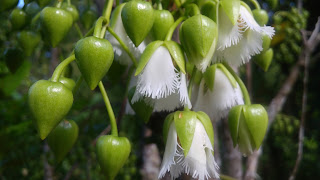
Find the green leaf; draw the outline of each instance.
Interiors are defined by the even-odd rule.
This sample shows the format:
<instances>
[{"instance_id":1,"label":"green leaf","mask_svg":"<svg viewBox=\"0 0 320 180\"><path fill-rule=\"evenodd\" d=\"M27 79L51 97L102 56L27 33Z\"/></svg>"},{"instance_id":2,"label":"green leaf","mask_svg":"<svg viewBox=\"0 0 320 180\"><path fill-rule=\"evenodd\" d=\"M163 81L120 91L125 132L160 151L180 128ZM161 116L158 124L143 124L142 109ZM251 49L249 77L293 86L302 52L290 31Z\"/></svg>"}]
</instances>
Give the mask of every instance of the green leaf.
<instances>
[{"instance_id":1,"label":"green leaf","mask_svg":"<svg viewBox=\"0 0 320 180\"><path fill-rule=\"evenodd\" d=\"M163 44L163 41L155 41L151 43L146 47L146 48L141 56L141 57L138 64L135 74L135 76L139 75L142 71L148 62L149 60L152 56L155 50Z\"/></svg>"},{"instance_id":2,"label":"green leaf","mask_svg":"<svg viewBox=\"0 0 320 180\"><path fill-rule=\"evenodd\" d=\"M254 142L256 148L259 148L263 140L267 129L268 123L268 115L266 111L262 105L258 104L254 104L254 105L245 106L245 108L243 108L243 111L246 123Z\"/></svg>"},{"instance_id":3,"label":"green leaf","mask_svg":"<svg viewBox=\"0 0 320 180\"><path fill-rule=\"evenodd\" d=\"M209 116L205 113L201 111L198 111L197 113L197 117L201 122L203 125L210 140L212 147L214 146L214 132L213 128L212 123Z\"/></svg>"},{"instance_id":4,"label":"green leaf","mask_svg":"<svg viewBox=\"0 0 320 180\"><path fill-rule=\"evenodd\" d=\"M186 73L186 65L184 55L184 53L180 45L174 41L165 41L164 44L167 48L171 56L176 63L180 69L181 72Z\"/></svg>"},{"instance_id":5,"label":"green leaf","mask_svg":"<svg viewBox=\"0 0 320 180\"><path fill-rule=\"evenodd\" d=\"M240 10L240 0L221 0L220 2L221 6L223 9L225 13L226 13L233 25L235 25L235 23L236 23L239 16Z\"/></svg>"},{"instance_id":6,"label":"green leaf","mask_svg":"<svg viewBox=\"0 0 320 180\"><path fill-rule=\"evenodd\" d=\"M123 6L127 3L123 3L119 5L113 10L110 20L110 26L113 30L114 29L118 18L121 18L121 13Z\"/></svg>"},{"instance_id":7,"label":"green leaf","mask_svg":"<svg viewBox=\"0 0 320 180\"><path fill-rule=\"evenodd\" d=\"M233 107L230 111L228 117L228 123L230 132L233 142L234 148L237 145L238 141L239 127L241 114L243 110L244 105L240 105Z\"/></svg>"},{"instance_id":8,"label":"green leaf","mask_svg":"<svg viewBox=\"0 0 320 180\"><path fill-rule=\"evenodd\" d=\"M181 144L181 146L184 150L184 154L186 157L188 153L192 144L194 134L197 120L196 113L192 111L176 111L174 114L174 122L175 124L178 137Z\"/></svg>"}]
</instances>

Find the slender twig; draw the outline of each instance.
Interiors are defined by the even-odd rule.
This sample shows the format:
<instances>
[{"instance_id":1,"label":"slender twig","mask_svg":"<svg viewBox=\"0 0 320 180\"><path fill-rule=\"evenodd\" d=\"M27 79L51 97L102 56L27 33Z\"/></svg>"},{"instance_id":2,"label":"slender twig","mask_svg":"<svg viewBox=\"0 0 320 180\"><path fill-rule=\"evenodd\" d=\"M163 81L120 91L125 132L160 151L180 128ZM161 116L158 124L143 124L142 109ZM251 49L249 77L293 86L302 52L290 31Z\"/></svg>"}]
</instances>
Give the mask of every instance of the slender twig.
<instances>
[{"instance_id":1,"label":"slender twig","mask_svg":"<svg viewBox=\"0 0 320 180\"><path fill-rule=\"evenodd\" d=\"M316 38L319 32L320 26L320 18L318 18L318 21L314 30L310 37L307 41L305 45L306 46L304 67L303 88L302 107L302 111L300 124L299 133L299 139L297 157L293 170L289 178L289 180L294 180L296 176L303 154L303 148L304 134L306 117L307 109L307 96L308 90L307 85L308 87L309 71L309 67L310 57L312 52L319 42L315 40L318 38ZM306 39L306 36L304 36L304 39Z\"/></svg>"}]
</instances>

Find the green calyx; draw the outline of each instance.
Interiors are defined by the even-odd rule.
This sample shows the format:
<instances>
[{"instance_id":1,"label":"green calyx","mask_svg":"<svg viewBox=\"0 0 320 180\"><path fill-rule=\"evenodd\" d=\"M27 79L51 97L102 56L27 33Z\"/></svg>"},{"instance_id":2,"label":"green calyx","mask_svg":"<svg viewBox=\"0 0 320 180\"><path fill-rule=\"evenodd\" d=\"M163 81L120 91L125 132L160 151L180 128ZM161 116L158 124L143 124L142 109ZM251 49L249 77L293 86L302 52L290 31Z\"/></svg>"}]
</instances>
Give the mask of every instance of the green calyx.
<instances>
[{"instance_id":1,"label":"green calyx","mask_svg":"<svg viewBox=\"0 0 320 180\"><path fill-rule=\"evenodd\" d=\"M99 138L96 145L97 153L97 158L100 165L101 169L106 176L108 180L113 180L116 176L127 160L129 156L131 150L131 146L129 141L128 139L124 137L120 137L109 135L105 135L100 137Z\"/></svg>"},{"instance_id":2,"label":"green calyx","mask_svg":"<svg viewBox=\"0 0 320 180\"><path fill-rule=\"evenodd\" d=\"M22 31L17 34L18 41L20 45L23 49L26 56L31 56L34 50L40 42L41 38L39 34L35 32L31 31Z\"/></svg>"},{"instance_id":3,"label":"green calyx","mask_svg":"<svg viewBox=\"0 0 320 180\"><path fill-rule=\"evenodd\" d=\"M22 28L26 25L27 18L27 14L22 10L17 8L15 8L11 13L9 17L12 27L13 30L18 30Z\"/></svg>"},{"instance_id":4,"label":"green calyx","mask_svg":"<svg viewBox=\"0 0 320 180\"><path fill-rule=\"evenodd\" d=\"M134 103L131 102L135 92L136 88L137 87L134 87L130 89L128 93L128 100L130 105L135 112L137 116L141 119L147 124L151 116L153 111L153 107L149 105L142 99L141 99Z\"/></svg>"},{"instance_id":5,"label":"green calyx","mask_svg":"<svg viewBox=\"0 0 320 180\"><path fill-rule=\"evenodd\" d=\"M50 148L53 152L57 163L61 162L73 146L75 143L78 137L79 129L77 124L72 120L63 120L55 127L49 135L48 138L48 144Z\"/></svg>"},{"instance_id":6,"label":"green calyx","mask_svg":"<svg viewBox=\"0 0 320 180\"><path fill-rule=\"evenodd\" d=\"M165 143L169 137L167 137L171 125L174 123L177 132L178 140L179 143L184 150L184 154L186 157L188 153L192 144L193 138L195 132L196 124L197 121L200 121L203 125L209 138L212 145L213 145L214 141L214 136L212 124L209 117L204 112L198 111L200 112L188 111L176 111L176 112L169 114L165 120L163 128L163 132Z\"/></svg>"},{"instance_id":7,"label":"green calyx","mask_svg":"<svg viewBox=\"0 0 320 180\"><path fill-rule=\"evenodd\" d=\"M171 13L167 10L154 10L154 22L152 27L151 32L152 35L155 40L165 40L167 34L170 28L174 23L174 19Z\"/></svg>"},{"instance_id":8,"label":"green calyx","mask_svg":"<svg viewBox=\"0 0 320 180\"><path fill-rule=\"evenodd\" d=\"M273 57L273 49L271 48L264 52L261 52L261 54L259 54L255 56L254 55L253 61L262 69L266 72L267 70L268 72L268 69L272 61Z\"/></svg>"},{"instance_id":9,"label":"green calyx","mask_svg":"<svg viewBox=\"0 0 320 180\"><path fill-rule=\"evenodd\" d=\"M53 82L45 80L40 80L33 84L30 88L28 94L28 101L30 109L34 116L36 125L42 140L46 138L47 136L66 115L69 111L73 103L73 95L70 89L69 89L60 82Z\"/></svg>"},{"instance_id":10,"label":"green calyx","mask_svg":"<svg viewBox=\"0 0 320 180\"><path fill-rule=\"evenodd\" d=\"M95 89L98 84L108 71L113 61L114 55L112 46L109 41L105 39L101 39L93 36L79 40L76 44L75 49L75 53L76 61L80 71L91 90Z\"/></svg>"},{"instance_id":11,"label":"green calyx","mask_svg":"<svg viewBox=\"0 0 320 180\"><path fill-rule=\"evenodd\" d=\"M220 0L220 4L224 11L226 13L233 25L237 22L240 12L240 0Z\"/></svg>"},{"instance_id":12,"label":"green calyx","mask_svg":"<svg viewBox=\"0 0 320 180\"><path fill-rule=\"evenodd\" d=\"M216 70L217 69L221 70L229 80L229 81L235 89L237 86L237 82L231 73L225 68L223 64L218 63L210 66L203 75L205 82L208 87L211 91L214 91L214 85Z\"/></svg>"},{"instance_id":13,"label":"green calyx","mask_svg":"<svg viewBox=\"0 0 320 180\"><path fill-rule=\"evenodd\" d=\"M254 104L252 105L239 105L234 107L230 110L228 119L229 123L229 127L234 146L239 145L241 151L245 154L249 154L260 147L266 132L268 124L268 116L266 111L264 107L259 104Z\"/></svg>"},{"instance_id":14,"label":"green calyx","mask_svg":"<svg viewBox=\"0 0 320 180\"><path fill-rule=\"evenodd\" d=\"M56 47L63 39L67 34L72 26L73 22L73 19L72 14L67 11L63 9L52 7L46 7L41 11L40 16L41 28L44 39L49 42L52 47Z\"/></svg>"},{"instance_id":15,"label":"green calyx","mask_svg":"<svg viewBox=\"0 0 320 180\"><path fill-rule=\"evenodd\" d=\"M140 60L135 73L135 76L139 75L147 64L154 53L160 46L162 46L166 47L175 63L179 68L181 72L186 73L185 66L185 60L183 51L180 45L177 43L173 41L154 41L148 45L141 56Z\"/></svg>"},{"instance_id":16,"label":"green calyx","mask_svg":"<svg viewBox=\"0 0 320 180\"><path fill-rule=\"evenodd\" d=\"M218 29L216 23L209 18L205 16L201 15L197 15L190 18L183 22L180 28L180 33L179 33L181 44L185 51L187 55L189 60L199 68L201 66L200 71L204 71L206 67L209 63L212 57L215 50L216 45L218 36Z\"/></svg>"},{"instance_id":17,"label":"green calyx","mask_svg":"<svg viewBox=\"0 0 320 180\"><path fill-rule=\"evenodd\" d=\"M127 3L126 3L123 8L121 14L123 24L126 32L136 47L138 47L148 34L151 29L153 25L154 19L154 11L152 7L151 3L143 1L131 1Z\"/></svg>"}]
</instances>

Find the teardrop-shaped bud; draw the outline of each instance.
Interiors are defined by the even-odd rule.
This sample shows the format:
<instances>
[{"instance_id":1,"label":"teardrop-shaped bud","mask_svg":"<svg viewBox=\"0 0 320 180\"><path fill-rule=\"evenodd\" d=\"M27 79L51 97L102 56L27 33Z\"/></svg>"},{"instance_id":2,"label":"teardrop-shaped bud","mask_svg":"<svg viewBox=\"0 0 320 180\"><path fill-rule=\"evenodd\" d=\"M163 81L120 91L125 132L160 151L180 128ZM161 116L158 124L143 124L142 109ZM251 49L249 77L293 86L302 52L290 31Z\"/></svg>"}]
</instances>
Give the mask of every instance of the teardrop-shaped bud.
<instances>
[{"instance_id":1,"label":"teardrop-shaped bud","mask_svg":"<svg viewBox=\"0 0 320 180\"><path fill-rule=\"evenodd\" d=\"M66 115L69 111L72 105L73 101L73 95L71 91L65 86L59 82L53 82L45 80L39 80L30 87L28 94L28 100L30 109L34 116L36 125L39 133L42 140L46 138L47 136L57 125Z\"/></svg>"},{"instance_id":2,"label":"teardrop-shaped bud","mask_svg":"<svg viewBox=\"0 0 320 180\"><path fill-rule=\"evenodd\" d=\"M131 150L131 146L129 141L127 138L123 137L118 137L110 135L106 135L99 137L99 138L96 145L97 151L97 158L99 162L101 168L103 172L107 177L108 180L113 180L123 166L127 160L129 156Z\"/></svg>"},{"instance_id":3,"label":"teardrop-shaped bud","mask_svg":"<svg viewBox=\"0 0 320 180\"><path fill-rule=\"evenodd\" d=\"M68 5L69 4L65 2L63 3L62 4L61 8L65 9L67 11L71 14L73 18L73 22L76 22L79 18L79 13L76 7L73 5L72 4Z\"/></svg>"},{"instance_id":4,"label":"teardrop-shaped bud","mask_svg":"<svg viewBox=\"0 0 320 180\"><path fill-rule=\"evenodd\" d=\"M89 9L85 11L84 11L82 15L79 17L82 19L80 19L82 23L87 30L91 28L97 18L98 17L97 12L94 11L90 9Z\"/></svg>"},{"instance_id":5,"label":"teardrop-shaped bud","mask_svg":"<svg viewBox=\"0 0 320 180\"><path fill-rule=\"evenodd\" d=\"M217 19L216 14L217 16L216 11L216 9L217 3L213 1L207 1L202 5L201 10L201 14L202 14L208 17L214 21Z\"/></svg>"},{"instance_id":6,"label":"teardrop-shaped bud","mask_svg":"<svg viewBox=\"0 0 320 180\"><path fill-rule=\"evenodd\" d=\"M23 63L24 61L23 51L21 49L17 48L8 48L4 53L4 58L5 62L11 73L15 73Z\"/></svg>"},{"instance_id":7,"label":"teardrop-shaped bud","mask_svg":"<svg viewBox=\"0 0 320 180\"><path fill-rule=\"evenodd\" d=\"M49 42L52 47L56 47L64 38L67 34L72 26L73 22L73 18L71 14L65 10L60 8L50 7L46 7L41 11L40 16L41 25L43 37Z\"/></svg>"},{"instance_id":8,"label":"teardrop-shaped bud","mask_svg":"<svg viewBox=\"0 0 320 180\"><path fill-rule=\"evenodd\" d=\"M37 46L39 43L41 39L39 34L32 31L22 31L18 33L17 38L18 41L20 45L23 49L26 56L31 56L34 50Z\"/></svg>"},{"instance_id":9,"label":"teardrop-shaped bud","mask_svg":"<svg viewBox=\"0 0 320 180\"><path fill-rule=\"evenodd\" d=\"M1 0L0 3L0 12L7 10L8 10L15 7L18 4L19 0Z\"/></svg>"},{"instance_id":10,"label":"teardrop-shaped bud","mask_svg":"<svg viewBox=\"0 0 320 180\"><path fill-rule=\"evenodd\" d=\"M205 16L201 15L197 15L190 18L183 22L180 28L180 40L183 47L187 55L188 59L191 62L196 65L197 68L203 72L204 72L210 62L216 47L218 34L218 29L216 23L209 18Z\"/></svg>"},{"instance_id":11,"label":"teardrop-shaped bud","mask_svg":"<svg viewBox=\"0 0 320 180\"><path fill-rule=\"evenodd\" d=\"M72 120L66 121L68 120L63 120L55 127L49 135L48 138L48 144L50 148L53 152L57 162L61 162L73 146L77 140L78 136L79 129L77 124Z\"/></svg>"},{"instance_id":12,"label":"teardrop-shaped bud","mask_svg":"<svg viewBox=\"0 0 320 180\"><path fill-rule=\"evenodd\" d=\"M13 31L14 30L18 30L22 28L26 25L27 17L26 13L22 10L17 8L15 8L11 13L9 18L12 26Z\"/></svg>"},{"instance_id":13,"label":"teardrop-shaped bud","mask_svg":"<svg viewBox=\"0 0 320 180\"><path fill-rule=\"evenodd\" d=\"M261 51L263 52L267 51L269 48L271 43L271 39L268 35L264 35L262 38L263 41L262 46L263 50Z\"/></svg>"},{"instance_id":14,"label":"teardrop-shaped bud","mask_svg":"<svg viewBox=\"0 0 320 180\"><path fill-rule=\"evenodd\" d=\"M266 72L268 69L272 61L273 57L273 49L271 48L266 51L261 53L261 54L256 55L253 60L254 60L255 63Z\"/></svg>"},{"instance_id":15,"label":"teardrop-shaped bud","mask_svg":"<svg viewBox=\"0 0 320 180\"><path fill-rule=\"evenodd\" d=\"M121 15L123 24L126 31L126 32L136 47L138 47L148 34L151 29L153 25L154 19L154 11L151 4L149 2L141 1L131 1L127 3L126 3L122 10Z\"/></svg>"},{"instance_id":16,"label":"teardrop-shaped bud","mask_svg":"<svg viewBox=\"0 0 320 180\"><path fill-rule=\"evenodd\" d=\"M92 37L87 37L78 41L75 47L75 53L76 61L78 65L80 71L91 90L95 89L101 79L105 76L113 62L114 54L112 46L108 40L95 37L91 36Z\"/></svg>"},{"instance_id":17,"label":"teardrop-shaped bud","mask_svg":"<svg viewBox=\"0 0 320 180\"><path fill-rule=\"evenodd\" d=\"M245 155L249 155L255 150L256 150L260 147L265 135L267 129L268 123L268 116L266 111L263 106L257 104L252 105L242 105L236 106L230 110L228 119L229 121L229 127L234 146L238 145L241 152Z\"/></svg>"},{"instance_id":18,"label":"teardrop-shaped bud","mask_svg":"<svg viewBox=\"0 0 320 180\"><path fill-rule=\"evenodd\" d=\"M149 123L148 122L151 116L153 111L153 107L148 104L142 99L140 99L134 103L132 103L132 99L134 95L135 91L136 88L134 87L130 89L128 93L128 100L130 104L130 105L140 119L144 121L145 123Z\"/></svg>"},{"instance_id":19,"label":"teardrop-shaped bud","mask_svg":"<svg viewBox=\"0 0 320 180\"><path fill-rule=\"evenodd\" d=\"M166 34L167 36L168 31L173 24L174 23L174 19L171 13L167 10L154 10L154 22L151 30L152 36L153 36L155 40L165 40Z\"/></svg>"},{"instance_id":20,"label":"teardrop-shaped bud","mask_svg":"<svg viewBox=\"0 0 320 180\"><path fill-rule=\"evenodd\" d=\"M50 0L37 0L37 4L38 3L40 7L43 7L47 5L52 1Z\"/></svg>"},{"instance_id":21,"label":"teardrop-shaped bud","mask_svg":"<svg viewBox=\"0 0 320 180\"><path fill-rule=\"evenodd\" d=\"M256 9L252 11L254 18L259 25L262 26L267 24L269 19L268 14L265 10L261 9Z\"/></svg>"}]
</instances>

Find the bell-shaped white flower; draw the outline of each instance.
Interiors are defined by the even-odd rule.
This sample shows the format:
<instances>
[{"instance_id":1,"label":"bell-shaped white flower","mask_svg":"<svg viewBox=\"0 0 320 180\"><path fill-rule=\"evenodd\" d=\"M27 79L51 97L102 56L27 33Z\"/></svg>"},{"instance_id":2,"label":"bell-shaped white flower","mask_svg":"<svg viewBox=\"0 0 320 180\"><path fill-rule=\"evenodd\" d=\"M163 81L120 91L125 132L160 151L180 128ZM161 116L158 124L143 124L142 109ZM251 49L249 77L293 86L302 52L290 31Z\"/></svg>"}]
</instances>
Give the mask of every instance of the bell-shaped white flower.
<instances>
[{"instance_id":1,"label":"bell-shaped white flower","mask_svg":"<svg viewBox=\"0 0 320 180\"><path fill-rule=\"evenodd\" d=\"M149 104L154 107L154 111L170 111L182 106L186 105L191 109L191 104L188 96L187 89L187 85L185 74L178 72L173 63L173 60L167 48L163 46L159 46L153 53L149 60L142 71L138 78L136 89L134 96L132 99L132 104L142 98Z\"/></svg>"},{"instance_id":2,"label":"bell-shaped white flower","mask_svg":"<svg viewBox=\"0 0 320 180\"><path fill-rule=\"evenodd\" d=\"M138 60L146 47L147 43L144 41L137 47L135 47L135 46L127 34L124 28L121 16L121 12L124 5L124 4L117 7L112 14L110 25L111 29L116 33L133 54L137 60ZM112 44L115 55L115 60L118 60L120 64L125 65L129 65L133 64L129 56L119 43L117 39L108 32L106 34L106 39L108 39L111 44Z\"/></svg>"},{"instance_id":3,"label":"bell-shaped white flower","mask_svg":"<svg viewBox=\"0 0 320 180\"><path fill-rule=\"evenodd\" d=\"M181 112L177 111L170 117L175 119L170 121L169 122L169 126L166 143L165 151L159 175L159 179L165 176L166 172L170 172L171 178L172 179L178 178L183 172L197 179L202 180L210 178L219 178L219 174L217 172L218 166L214 159L213 152L213 137L210 137L209 134L213 136L212 125L208 116L206 115L205 122L207 123L203 123L197 115L188 117L192 119L186 120L187 119L182 120L180 116L188 116L185 112ZM187 138L191 146L189 148L185 146L188 149L184 149L182 144ZM189 123L193 125L184 127L182 123ZM188 130L193 132L193 134L186 133ZM186 130L182 130L182 127L187 128L191 128ZM204 114L203 111L199 113ZM211 134L207 133L211 131ZM188 112L191 113L196 113L194 112Z\"/></svg>"},{"instance_id":4,"label":"bell-shaped white flower","mask_svg":"<svg viewBox=\"0 0 320 180\"><path fill-rule=\"evenodd\" d=\"M195 103L194 102L193 109L196 111L203 111L208 114L211 120L219 120L227 116L229 111L232 107L240 104L244 104L242 94L239 85L235 82L237 86L234 87L224 72L217 68L215 71L214 81L213 86L213 90L211 90L207 87L204 78L198 87L198 92Z\"/></svg>"},{"instance_id":5,"label":"bell-shaped white flower","mask_svg":"<svg viewBox=\"0 0 320 180\"><path fill-rule=\"evenodd\" d=\"M226 61L234 66L239 66L243 64L248 62L251 58L253 56L260 53L263 49L262 48L262 39L263 35L268 35L271 39L274 34L274 28L269 26L261 26L257 23L252 15L246 7L240 4L240 14L237 22L233 25L226 14L222 8L219 9L219 36L216 53L215 53L213 58L213 62Z\"/></svg>"}]
</instances>

